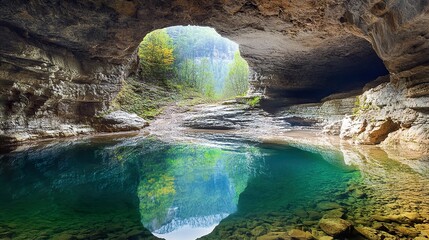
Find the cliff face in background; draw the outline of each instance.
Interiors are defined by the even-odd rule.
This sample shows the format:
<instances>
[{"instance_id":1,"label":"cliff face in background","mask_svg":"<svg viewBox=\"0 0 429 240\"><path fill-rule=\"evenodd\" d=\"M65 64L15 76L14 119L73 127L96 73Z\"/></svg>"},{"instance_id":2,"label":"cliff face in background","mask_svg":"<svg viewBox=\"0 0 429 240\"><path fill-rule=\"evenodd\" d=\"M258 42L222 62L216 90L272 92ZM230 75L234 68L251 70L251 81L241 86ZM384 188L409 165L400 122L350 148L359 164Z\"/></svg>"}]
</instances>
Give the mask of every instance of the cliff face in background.
<instances>
[{"instance_id":1,"label":"cliff face in background","mask_svg":"<svg viewBox=\"0 0 429 240\"><path fill-rule=\"evenodd\" d=\"M255 73L252 83L254 92L263 92L266 96L265 107L276 109L286 105L318 101L329 94L361 88L366 83L378 76L385 75L386 71L376 54L383 60L387 69L392 75L390 82L369 93L364 102L383 97L387 93L395 96L383 99L382 107L361 114L347 122L351 126L357 126L371 115L380 115L380 121L393 121L395 126L388 129L401 130L389 138L412 139L409 130L419 125L417 134L428 140L427 122L429 109L429 64L429 5L428 1L408 0L389 0L382 1L366 0L348 1L340 0L306 1L297 0L285 1L242 0L198 1L177 0L173 1L148 1L90 0L62 1L56 0L14 1L0 0L0 136L10 141L30 139L42 136L65 136L91 131L91 119L98 113L108 107L109 102L119 90L123 79L134 66L136 48L144 35L152 30L174 25L191 24L215 27L223 35L239 43L242 54L249 62ZM408 121L394 116L407 114L416 115L415 121Z\"/></svg>"}]
</instances>

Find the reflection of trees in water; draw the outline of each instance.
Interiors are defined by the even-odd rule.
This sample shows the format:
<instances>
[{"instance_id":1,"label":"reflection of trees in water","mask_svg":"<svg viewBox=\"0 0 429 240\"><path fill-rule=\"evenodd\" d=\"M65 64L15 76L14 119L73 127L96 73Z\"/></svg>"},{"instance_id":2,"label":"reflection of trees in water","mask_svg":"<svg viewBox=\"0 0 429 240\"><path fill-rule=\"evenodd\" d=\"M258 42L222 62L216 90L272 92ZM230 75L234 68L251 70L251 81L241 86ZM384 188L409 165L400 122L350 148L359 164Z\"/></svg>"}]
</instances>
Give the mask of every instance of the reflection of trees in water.
<instances>
[{"instance_id":1,"label":"reflection of trees in water","mask_svg":"<svg viewBox=\"0 0 429 240\"><path fill-rule=\"evenodd\" d=\"M140 202L140 210L142 221L149 229L155 230L172 221L176 222L175 227L180 227L180 223L186 224L187 219L198 219L198 221L204 221L212 216L229 214L235 211L239 195L246 187L249 177L256 172L255 165L255 158L261 157L257 148L243 145L241 149L229 150L220 148L197 145L166 145L157 151L146 154L141 162L141 179L138 189L138 194ZM196 225L213 225L208 220L206 224L201 222ZM169 230L174 230L170 225Z\"/></svg>"}]
</instances>

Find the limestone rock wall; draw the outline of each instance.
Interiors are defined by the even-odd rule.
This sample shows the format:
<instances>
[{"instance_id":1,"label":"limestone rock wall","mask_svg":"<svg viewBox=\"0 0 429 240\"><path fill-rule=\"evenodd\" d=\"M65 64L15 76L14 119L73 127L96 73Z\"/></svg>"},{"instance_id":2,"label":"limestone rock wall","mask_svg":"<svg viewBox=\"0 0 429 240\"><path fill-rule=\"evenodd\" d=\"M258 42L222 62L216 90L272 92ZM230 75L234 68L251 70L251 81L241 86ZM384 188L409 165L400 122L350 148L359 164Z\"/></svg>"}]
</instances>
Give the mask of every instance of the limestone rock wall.
<instances>
[{"instance_id":1,"label":"limestone rock wall","mask_svg":"<svg viewBox=\"0 0 429 240\"><path fill-rule=\"evenodd\" d=\"M394 1L376 0L374 1L350 1L346 3L347 12L345 16L351 25L351 30L369 40L377 53L384 61L391 74L390 82L368 90L359 99L359 108L355 115L344 120L342 125L341 136L351 140L356 143L367 144L376 144L381 143L386 146L400 148L405 146L408 148L427 152L429 144L429 66L428 58L429 54L429 37L428 28L422 26L429 26L429 2L409 0L405 1Z\"/></svg>"},{"instance_id":2,"label":"limestone rock wall","mask_svg":"<svg viewBox=\"0 0 429 240\"><path fill-rule=\"evenodd\" d=\"M385 147L402 148L407 148L428 153L429 139L429 94L417 97L410 90L409 83L402 78L398 78L401 80L393 80L390 82L382 84L365 92L359 97L358 106L355 105L354 114L345 118L342 123L340 136L344 139L350 139L352 142L360 144L377 144L382 143Z\"/></svg>"}]
</instances>

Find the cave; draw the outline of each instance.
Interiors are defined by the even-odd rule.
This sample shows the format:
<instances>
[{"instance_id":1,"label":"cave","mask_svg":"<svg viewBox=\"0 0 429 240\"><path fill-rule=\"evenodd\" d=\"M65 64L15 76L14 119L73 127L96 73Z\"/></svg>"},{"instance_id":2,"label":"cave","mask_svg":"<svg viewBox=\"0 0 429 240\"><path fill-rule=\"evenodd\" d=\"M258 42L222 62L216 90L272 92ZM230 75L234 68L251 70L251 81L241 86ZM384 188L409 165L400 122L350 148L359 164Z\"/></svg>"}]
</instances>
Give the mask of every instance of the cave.
<instances>
[{"instance_id":1,"label":"cave","mask_svg":"<svg viewBox=\"0 0 429 240\"><path fill-rule=\"evenodd\" d=\"M0 237L26 239L32 234L42 238L87 239L158 239L154 236L175 239L179 234L201 232L189 238L220 239L324 239L343 238L394 239L427 238L428 207L429 103L429 2L418 0L324 0L281 0L199 1L177 0L156 1L128 0L36 0L0 0L0 185L5 186L5 192L0 194L0 207L7 210L0 217ZM195 96L181 96L179 87L154 85L140 79L139 44L147 34L157 29L189 25L207 26L215 29L221 35L239 44L240 54L249 64L249 92L217 101L197 102ZM140 107L123 107L131 102L140 103Z\"/></svg>"}]
</instances>

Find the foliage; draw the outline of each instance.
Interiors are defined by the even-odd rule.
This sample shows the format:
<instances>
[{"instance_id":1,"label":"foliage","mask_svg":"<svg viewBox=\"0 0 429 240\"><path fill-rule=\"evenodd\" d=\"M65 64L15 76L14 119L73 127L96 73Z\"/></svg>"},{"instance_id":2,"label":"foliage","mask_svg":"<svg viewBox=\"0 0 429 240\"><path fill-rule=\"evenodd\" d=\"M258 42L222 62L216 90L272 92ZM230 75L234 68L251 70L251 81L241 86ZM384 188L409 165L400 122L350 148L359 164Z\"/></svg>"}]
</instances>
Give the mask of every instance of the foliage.
<instances>
[{"instance_id":1,"label":"foliage","mask_svg":"<svg viewBox=\"0 0 429 240\"><path fill-rule=\"evenodd\" d=\"M114 99L111 104L110 110L113 111L118 110L122 110L131 113L135 113L139 116L145 119L152 119L159 114L164 106L175 101L178 97L177 89L171 88L160 87L153 83L145 83L137 81L132 78L130 78L123 82L123 86L118 94Z\"/></svg>"},{"instance_id":2,"label":"foliage","mask_svg":"<svg viewBox=\"0 0 429 240\"><path fill-rule=\"evenodd\" d=\"M234 59L230 66L228 76L226 80L224 91L224 97L228 98L229 97L244 95L247 93L249 86L248 78L249 74L249 67L246 61L241 57L238 51L234 55Z\"/></svg>"},{"instance_id":3,"label":"foliage","mask_svg":"<svg viewBox=\"0 0 429 240\"><path fill-rule=\"evenodd\" d=\"M247 101L247 103L251 108L255 108L255 107L259 106L261 98L260 96L255 96L251 98Z\"/></svg>"},{"instance_id":4,"label":"foliage","mask_svg":"<svg viewBox=\"0 0 429 240\"><path fill-rule=\"evenodd\" d=\"M353 111L352 115L355 116L367 112L371 110L375 110L379 109L377 106L373 105L369 102L366 101L366 97L364 96L357 96L354 104L354 108L351 110Z\"/></svg>"},{"instance_id":5,"label":"foliage","mask_svg":"<svg viewBox=\"0 0 429 240\"><path fill-rule=\"evenodd\" d=\"M228 98L246 94L249 85L247 81L249 72L248 66L245 60L239 54L237 44L227 39L220 36L214 29L206 27L186 26L177 26L151 32L144 38L139 47L139 54L141 74L145 82L160 83L166 86L174 86L179 95L189 96L196 92L202 94L193 102L204 102L224 98ZM138 114L152 117L157 114L158 107L152 108L145 107L144 114L142 107L134 106L130 109ZM126 86L124 89L125 93L119 95L120 99L126 101L128 96L132 101L139 98L133 94L128 94ZM136 100L136 103L145 101ZM146 102L151 100L146 98Z\"/></svg>"},{"instance_id":6,"label":"foliage","mask_svg":"<svg viewBox=\"0 0 429 240\"><path fill-rule=\"evenodd\" d=\"M173 44L171 39L164 28L159 30L156 30L146 35L142 42L140 43L138 51L138 55L140 60L140 64L141 72L143 79L151 81L159 81L165 83L172 74L174 59L173 50Z\"/></svg>"},{"instance_id":7,"label":"foliage","mask_svg":"<svg viewBox=\"0 0 429 240\"><path fill-rule=\"evenodd\" d=\"M204 216L221 212L233 212L236 207L240 193L244 191L253 168L254 157L260 157L254 147L246 148L241 151L230 151L215 147L208 147L197 145L181 145L170 145L150 154L145 154L145 161L141 172L142 176L138 191L142 221L148 228L154 230L171 220L169 210L176 208L180 210L174 213L174 217L181 218ZM152 146L157 144L146 144Z\"/></svg>"}]
</instances>

